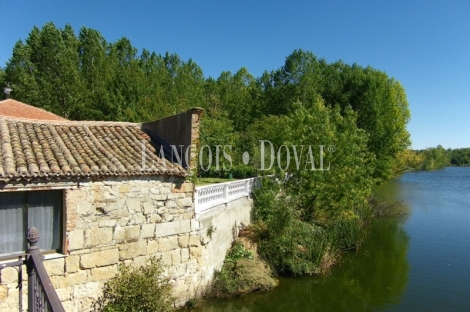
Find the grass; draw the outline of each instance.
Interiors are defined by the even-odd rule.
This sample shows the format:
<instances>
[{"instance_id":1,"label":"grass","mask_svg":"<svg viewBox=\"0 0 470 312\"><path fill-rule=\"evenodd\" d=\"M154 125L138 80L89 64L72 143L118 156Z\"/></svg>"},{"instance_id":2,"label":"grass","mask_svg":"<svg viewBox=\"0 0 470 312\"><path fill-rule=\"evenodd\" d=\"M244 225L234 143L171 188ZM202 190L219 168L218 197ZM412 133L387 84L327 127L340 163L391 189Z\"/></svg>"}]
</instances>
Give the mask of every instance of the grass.
<instances>
[{"instance_id":1,"label":"grass","mask_svg":"<svg viewBox=\"0 0 470 312\"><path fill-rule=\"evenodd\" d=\"M202 186L207 185L220 183L229 182L237 180L237 179L218 178L214 178L210 177L208 178L198 178L195 183L197 187L198 186Z\"/></svg>"}]
</instances>

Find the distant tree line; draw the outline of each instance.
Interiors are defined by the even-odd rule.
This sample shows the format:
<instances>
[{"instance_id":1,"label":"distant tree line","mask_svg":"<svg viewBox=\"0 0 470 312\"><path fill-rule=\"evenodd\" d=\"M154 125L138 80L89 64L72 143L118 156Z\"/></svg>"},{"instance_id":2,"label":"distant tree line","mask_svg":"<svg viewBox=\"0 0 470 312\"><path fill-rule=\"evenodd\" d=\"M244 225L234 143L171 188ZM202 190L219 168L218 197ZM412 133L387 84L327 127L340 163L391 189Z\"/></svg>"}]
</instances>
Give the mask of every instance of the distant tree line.
<instances>
[{"instance_id":1,"label":"distant tree line","mask_svg":"<svg viewBox=\"0 0 470 312\"><path fill-rule=\"evenodd\" d=\"M470 166L470 148L448 149L446 150L443 146L439 145L437 147L433 147L421 150L404 150L398 154L394 170L396 172L401 172L417 170L434 170L441 169L448 166Z\"/></svg>"},{"instance_id":2,"label":"distant tree line","mask_svg":"<svg viewBox=\"0 0 470 312\"><path fill-rule=\"evenodd\" d=\"M449 149L447 150L450 158L450 163L451 165L460 166L470 166L470 148L460 148L458 149Z\"/></svg>"}]
</instances>

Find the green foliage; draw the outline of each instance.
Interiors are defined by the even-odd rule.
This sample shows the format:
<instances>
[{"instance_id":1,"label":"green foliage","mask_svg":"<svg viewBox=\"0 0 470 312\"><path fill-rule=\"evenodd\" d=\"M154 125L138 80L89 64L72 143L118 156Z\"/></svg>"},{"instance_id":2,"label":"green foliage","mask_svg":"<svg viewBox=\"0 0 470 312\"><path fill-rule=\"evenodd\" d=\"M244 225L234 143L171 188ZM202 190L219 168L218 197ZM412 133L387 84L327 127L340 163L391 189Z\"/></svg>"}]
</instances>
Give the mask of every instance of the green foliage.
<instances>
[{"instance_id":1,"label":"green foliage","mask_svg":"<svg viewBox=\"0 0 470 312\"><path fill-rule=\"evenodd\" d=\"M5 88L7 84L6 80L5 73L4 69L1 66L0 68L0 91L3 92L3 88ZM1 97L0 100L3 100L3 97Z\"/></svg>"},{"instance_id":2,"label":"green foliage","mask_svg":"<svg viewBox=\"0 0 470 312\"><path fill-rule=\"evenodd\" d=\"M410 117L405 91L399 82L389 77L383 72L374 69L370 67L363 68L355 64L347 65L340 61L328 64L324 59L318 59L313 53L301 50L296 50L286 58L284 66L270 74L265 73L260 81L265 89L264 105L266 114L279 115L285 115L293 112L296 108L292 103L299 102L305 107L309 108L320 98L324 100L325 105L332 107L339 105L343 111L350 107L357 113L356 125L370 134L367 143L369 149L375 156L375 166L373 174L377 182L382 182L389 178L393 175L392 166L397 153L409 145L409 134L406 129L406 125Z\"/></svg>"},{"instance_id":3,"label":"green foliage","mask_svg":"<svg viewBox=\"0 0 470 312\"><path fill-rule=\"evenodd\" d=\"M450 163L451 165L460 166L469 166L470 164L470 148L461 148L459 149L452 149L448 150L448 152L450 159Z\"/></svg>"},{"instance_id":4,"label":"green foliage","mask_svg":"<svg viewBox=\"0 0 470 312\"><path fill-rule=\"evenodd\" d=\"M163 277L163 269L161 260L153 257L147 265L137 268L125 265L120 265L117 277L106 283L103 290L103 296L99 298L96 304L97 308L101 311L108 312L136 312L140 311L157 312L174 311L173 307L174 299L171 294L172 290L169 280Z\"/></svg>"},{"instance_id":5,"label":"green foliage","mask_svg":"<svg viewBox=\"0 0 470 312\"><path fill-rule=\"evenodd\" d=\"M208 227L206 233L207 236L211 239L212 239L212 235L216 232L216 227L215 227L212 225Z\"/></svg>"},{"instance_id":6,"label":"green foliage","mask_svg":"<svg viewBox=\"0 0 470 312\"><path fill-rule=\"evenodd\" d=\"M244 294L249 292L269 290L277 284L272 277L272 273L268 266L258 258L255 258L253 251L246 249L242 242L235 242L227 255L221 270L215 273L211 291L211 295L218 297L230 297Z\"/></svg>"},{"instance_id":7,"label":"green foliage","mask_svg":"<svg viewBox=\"0 0 470 312\"><path fill-rule=\"evenodd\" d=\"M457 166L470 164L470 149L460 149L454 150L450 149L446 150L439 144L435 149L434 147L421 150L406 150L399 153L395 161L394 167L395 177L406 171L415 170L438 170L450 165L457 165Z\"/></svg>"},{"instance_id":8,"label":"green foliage","mask_svg":"<svg viewBox=\"0 0 470 312\"><path fill-rule=\"evenodd\" d=\"M409 149L404 150L398 153L394 162L393 171L393 177L397 177L404 173L408 171L419 170L422 168L425 157L425 155L416 151Z\"/></svg>"},{"instance_id":9,"label":"green foliage","mask_svg":"<svg viewBox=\"0 0 470 312\"><path fill-rule=\"evenodd\" d=\"M82 27L77 37L69 24L63 29L59 29L50 21L40 29L35 27L24 42L19 40L13 49L13 54L6 67L6 79L11 82L14 90L12 94L13 98L45 109L70 119L80 119L142 121L157 119L180 112L195 106L204 106L204 79L201 69L191 60L184 62L175 54L156 55L144 49L140 55L127 38L122 38L113 43L108 43L97 30Z\"/></svg>"},{"instance_id":10,"label":"green foliage","mask_svg":"<svg viewBox=\"0 0 470 312\"><path fill-rule=\"evenodd\" d=\"M283 165L289 174L286 179L281 171L277 179L264 182L263 187L254 192L254 201L253 220L260 223L259 244L259 252L278 272L306 273L310 274L323 272L337 261L340 251L358 248L363 238L364 228L372 214L366 200L374 181L372 177L374 156L367 149L367 134L356 126L356 114L348 107L342 114L339 107L332 108L326 107L320 99L308 109L298 103L294 104L295 110L289 115L276 117L285 130L281 133L269 131L272 118L268 118L265 134L273 143L276 150L283 144L287 146L298 145L299 164L295 160L288 165L286 160ZM300 154L301 145L315 147L333 145L334 149L315 150L312 163L308 153ZM263 128L261 122L254 125L253 132ZM320 170L320 159L323 153L324 169Z\"/></svg>"},{"instance_id":11,"label":"green foliage","mask_svg":"<svg viewBox=\"0 0 470 312\"><path fill-rule=\"evenodd\" d=\"M245 249L244 245L240 242L235 242L225 259L225 262L235 262L240 259L249 259L253 260L254 259L254 255L252 251Z\"/></svg>"},{"instance_id":12,"label":"green foliage","mask_svg":"<svg viewBox=\"0 0 470 312\"><path fill-rule=\"evenodd\" d=\"M364 68L355 64L348 65L340 61L329 63L308 51L296 50L286 58L284 65L272 72L264 72L260 78L253 77L245 67L235 73L223 72L217 79L205 78L202 71L193 60L183 61L178 55L166 53L162 55L143 49L140 54L126 37L113 42L107 42L97 30L81 27L77 37L69 24L60 30L50 21L40 29L35 26L25 41L18 41L13 50L13 54L5 69L5 81L12 82L13 98L46 109L70 119L144 121L153 120L175 114L195 106L205 108L206 114L201 126L201 143L209 145L215 150L215 145L232 145L233 166L241 166L241 154L249 148L251 158L249 166L259 168L259 140L268 138L279 144L285 141L282 129L290 132L291 119L306 114L296 111L300 108L310 110L320 103L339 112L335 118L345 117L353 111L356 115L355 124L368 135L366 141L368 150L374 159L371 168L375 183L380 183L396 174L395 161L397 155L409 145L409 134L405 129L410 116L406 95L401 84L385 73L369 67ZM300 144L304 141L288 141L292 144ZM320 131L319 127L312 127L311 131ZM218 160L223 162L222 153Z\"/></svg>"},{"instance_id":13,"label":"green foliage","mask_svg":"<svg viewBox=\"0 0 470 312\"><path fill-rule=\"evenodd\" d=\"M418 155L419 154L423 155L423 161L421 165L420 170L427 170L425 171L441 169L445 167L450 165L450 156L446 150L440 145L435 148L429 148L424 150L418 151Z\"/></svg>"}]
</instances>

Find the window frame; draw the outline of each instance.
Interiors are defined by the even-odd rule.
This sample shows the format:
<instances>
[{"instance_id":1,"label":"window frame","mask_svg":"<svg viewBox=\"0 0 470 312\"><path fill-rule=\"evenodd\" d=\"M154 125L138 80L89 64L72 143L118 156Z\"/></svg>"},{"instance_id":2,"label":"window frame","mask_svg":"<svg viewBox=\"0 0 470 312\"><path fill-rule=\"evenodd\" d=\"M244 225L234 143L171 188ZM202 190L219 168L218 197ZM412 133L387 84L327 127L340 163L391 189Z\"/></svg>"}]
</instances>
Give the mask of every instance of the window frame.
<instances>
[{"instance_id":1,"label":"window frame","mask_svg":"<svg viewBox=\"0 0 470 312\"><path fill-rule=\"evenodd\" d=\"M60 214L58 230L57 230L60 240L58 249L45 250L41 250L42 255L66 255L67 250L66 227L67 216L66 215L66 188L61 187L59 188L47 188L39 187L37 188L24 188L0 189L0 195L4 193L15 193L24 192L24 203L22 207L22 217L23 227L25 231L23 250L13 254L0 256L0 261L7 260L16 259L20 256L25 255L28 247L28 244L26 238L28 227L28 211L30 207L29 193L41 191L44 192L58 192L60 197L58 210ZM39 234L41 238L41 233L39 233Z\"/></svg>"}]
</instances>

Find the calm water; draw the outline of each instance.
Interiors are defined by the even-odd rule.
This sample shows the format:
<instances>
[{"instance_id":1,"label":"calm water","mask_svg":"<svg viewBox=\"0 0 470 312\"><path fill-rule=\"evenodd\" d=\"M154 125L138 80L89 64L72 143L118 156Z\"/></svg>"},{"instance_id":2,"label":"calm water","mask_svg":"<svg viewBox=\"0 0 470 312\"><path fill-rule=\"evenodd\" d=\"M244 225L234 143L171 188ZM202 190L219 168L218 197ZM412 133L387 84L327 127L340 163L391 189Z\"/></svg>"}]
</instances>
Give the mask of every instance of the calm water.
<instances>
[{"instance_id":1,"label":"calm water","mask_svg":"<svg viewBox=\"0 0 470 312\"><path fill-rule=\"evenodd\" d=\"M390 311L470 311L470 168L458 168L450 167L439 171L410 173L381 187L380 191L393 198L403 201L410 208L410 215L404 220L399 221L385 218L376 221L372 226L367 240L359 252L346 255L342 264L334 268L329 276L282 278L279 286L270 292L249 295L229 300L210 300L198 311Z\"/></svg>"}]
</instances>

